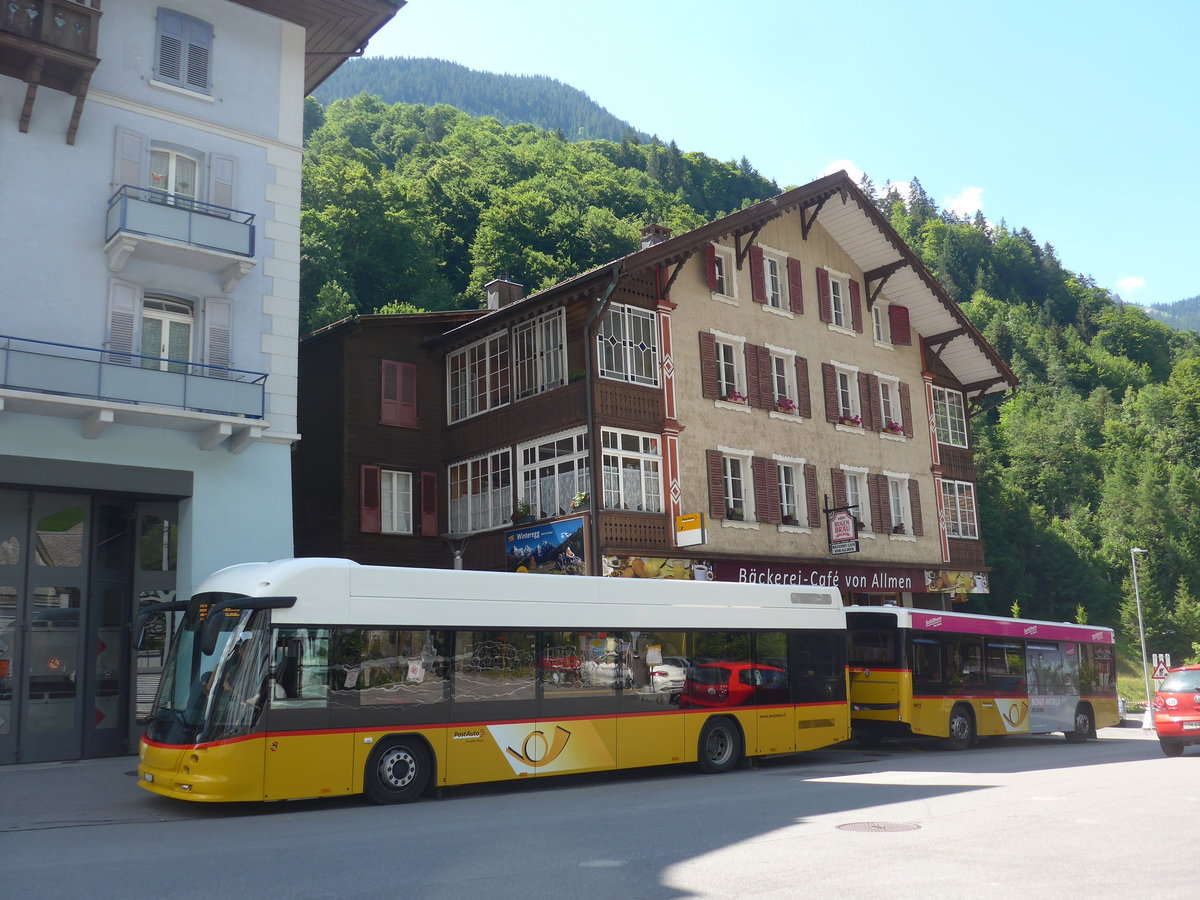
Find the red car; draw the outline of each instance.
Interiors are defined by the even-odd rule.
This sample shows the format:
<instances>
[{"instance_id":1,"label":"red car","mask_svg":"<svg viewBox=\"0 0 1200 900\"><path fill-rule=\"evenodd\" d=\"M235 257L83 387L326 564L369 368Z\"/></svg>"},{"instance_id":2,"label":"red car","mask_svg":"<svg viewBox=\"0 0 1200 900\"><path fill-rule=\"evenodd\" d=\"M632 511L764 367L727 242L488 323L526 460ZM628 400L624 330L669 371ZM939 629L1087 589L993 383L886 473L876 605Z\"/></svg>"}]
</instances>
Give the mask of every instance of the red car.
<instances>
[{"instance_id":1,"label":"red car","mask_svg":"<svg viewBox=\"0 0 1200 900\"><path fill-rule=\"evenodd\" d=\"M1170 758L1182 755L1185 745L1200 744L1200 665L1189 665L1171 669L1155 695L1153 716L1156 730L1163 753Z\"/></svg>"},{"instance_id":2,"label":"red car","mask_svg":"<svg viewBox=\"0 0 1200 900\"><path fill-rule=\"evenodd\" d=\"M786 670L777 667L746 662L721 662L697 663L689 668L679 702L679 707L728 707L752 704L759 705L791 702Z\"/></svg>"}]
</instances>

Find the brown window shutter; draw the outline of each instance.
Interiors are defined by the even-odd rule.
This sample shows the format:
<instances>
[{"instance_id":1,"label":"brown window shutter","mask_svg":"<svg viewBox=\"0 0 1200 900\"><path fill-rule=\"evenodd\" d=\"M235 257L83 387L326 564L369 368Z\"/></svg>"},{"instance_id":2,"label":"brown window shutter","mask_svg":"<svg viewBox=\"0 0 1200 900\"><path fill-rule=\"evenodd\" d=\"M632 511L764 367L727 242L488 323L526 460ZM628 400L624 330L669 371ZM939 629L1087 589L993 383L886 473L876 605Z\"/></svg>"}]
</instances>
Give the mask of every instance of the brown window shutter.
<instances>
[{"instance_id":1,"label":"brown window shutter","mask_svg":"<svg viewBox=\"0 0 1200 900\"><path fill-rule=\"evenodd\" d=\"M366 533L381 533L381 488L380 467L364 465L360 467L360 531Z\"/></svg>"},{"instance_id":2,"label":"brown window shutter","mask_svg":"<svg viewBox=\"0 0 1200 900\"><path fill-rule=\"evenodd\" d=\"M857 375L859 395L859 404L863 427L868 430L875 429L875 418L878 408L878 399L872 402L870 381L872 377L860 371Z\"/></svg>"},{"instance_id":3,"label":"brown window shutter","mask_svg":"<svg viewBox=\"0 0 1200 900\"><path fill-rule=\"evenodd\" d=\"M724 519L726 515L726 505L724 489L723 464L722 453L709 449L706 454L710 496L710 517L716 519Z\"/></svg>"},{"instance_id":4,"label":"brown window shutter","mask_svg":"<svg viewBox=\"0 0 1200 900\"><path fill-rule=\"evenodd\" d=\"M808 365L806 358L796 357L795 362L796 369L797 399L797 413L806 420L812 417Z\"/></svg>"},{"instance_id":5,"label":"brown window shutter","mask_svg":"<svg viewBox=\"0 0 1200 900\"><path fill-rule=\"evenodd\" d=\"M779 524L782 519L780 504L777 467L774 461L763 457L754 457L752 461L757 521Z\"/></svg>"},{"instance_id":6,"label":"brown window shutter","mask_svg":"<svg viewBox=\"0 0 1200 900\"><path fill-rule=\"evenodd\" d=\"M400 425L402 416L401 407L401 364L397 362L388 360L381 360L381 390L380 423L390 425Z\"/></svg>"},{"instance_id":7,"label":"brown window shutter","mask_svg":"<svg viewBox=\"0 0 1200 900\"><path fill-rule=\"evenodd\" d=\"M826 418L828 422L836 423L839 417L836 376L834 367L830 364L822 363L822 370Z\"/></svg>"},{"instance_id":8,"label":"brown window shutter","mask_svg":"<svg viewBox=\"0 0 1200 900\"><path fill-rule=\"evenodd\" d=\"M919 487L916 480L909 478L908 485L911 505L912 527L913 534L916 536L923 536L923 522L920 498Z\"/></svg>"},{"instance_id":9,"label":"brown window shutter","mask_svg":"<svg viewBox=\"0 0 1200 900\"><path fill-rule=\"evenodd\" d=\"M911 345L912 342L908 308L904 306L889 305L888 312L891 340L892 344L903 345Z\"/></svg>"},{"instance_id":10,"label":"brown window shutter","mask_svg":"<svg viewBox=\"0 0 1200 900\"><path fill-rule=\"evenodd\" d=\"M804 310L802 280L800 261L790 257L787 260L787 273L790 310L794 313L803 314Z\"/></svg>"},{"instance_id":11,"label":"brown window shutter","mask_svg":"<svg viewBox=\"0 0 1200 900\"><path fill-rule=\"evenodd\" d=\"M912 418L910 389L906 383L901 382L899 385L900 401L903 430L906 437L912 437L914 433Z\"/></svg>"},{"instance_id":12,"label":"brown window shutter","mask_svg":"<svg viewBox=\"0 0 1200 900\"><path fill-rule=\"evenodd\" d=\"M846 495L844 474L841 469L836 467L831 469L833 501L835 507L845 507L847 500ZM856 510L855 514L857 517L858 513Z\"/></svg>"},{"instance_id":13,"label":"brown window shutter","mask_svg":"<svg viewBox=\"0 0 1200 900\"><path fill-rule=\"evenodd\" d=\"M756 245L750 245L749 252L751 275L752 299L758 303L766 303L766 296L764 262L762 249Z\"/></svg>"},{"instance_id":14,"label":"brown window shutter","mask_svg":"<svg viewBox=\"0 0 1200 900\"><path fill-rule=\"evenodd\" d=\"M701 332L699 336L702 397L714 399L719 396L715 349L715 337L710 333Z\"/></svg>"},{"instance_id":15,"label":"brown window shutter","mask_svg":"<svg viewBox=\"0 0 1200 900\"><path fill-rule=\"evenodd\" d=\"M854 331L862 333L864 329L862 307L859 283L853 279L849 279L849 288L852 322Z\"/></svg>"},{"instance_id":16,"label":"brown window shutter","mask_svg":"<svg viewBox=\"0 0 1200 900\"><path fill-rule=\"evenodd\" d=\"M872 517L875 531L881 533L888 533L891 529L891 519L890 504L886 476L879 474L869 474L868 478L871 488Z\"/></svg>"},{"instance_id":17,"label":"brown window shutter","mask_svg":"<svg viewBox=\"0 0 1200 900\"><path fill-rule=\"evenodd\" d=\"M399 416L400 420L397 424L408 427L417 427L417 367L412 364L399 364Z\"/></svg>"},{"instance_id":18,"label":"brown window shutter","mask_svg":"<svg viewBox=\"0 0 1200 900\"><path fill-rule=\"evenodd\" d=\"M769 409L773 407L775 399L773 371L770 351L765 347L759 346L754 348L758 356L759 388L761 408Z\"/></svg>"},{"instance_id":19,"label":"brown window shutter","mask_svg":"<svg viewBox=\"0 0 1200 900\"><path fill-rule=\"evenodd\" d=\"M809 527L818 528L820 524L820 514L816 470L815 464L805 463L804 468L805 487L807 502L807 519Z\"/></svg>"},{"instance_id":20,"label":"brown window shutter","mask_svg":"<svg viewBox=\"0 0 1200 900\"><path fill-rule=\"evenodd\" d=\"M819 317L822 322L833 322L829 271L823 268L817 268L816 272L818 288L818 305Z\"/></svg>"},{"instance_id":21,"label":"brown window shutter","mask_svg":"<svg viewBox=\"0 0 1200 900\"><path fill-rule=\"evenodd\" d=\"M706 277L709 290L715 292L717 288L716 263L716 252L714 246L710 244L705 249Z\"/></svg>"},{"instance_id":22,"label":"brown window shutter","mask_svg":"<svg viewBox=\"0 0 1200 900\"><path fill-rule=\"evenodd\" d=\"M420 475L420 535L430 537L438 535L438 477L436 472L422 471Z\"/></svg>"},{"instance_id":23,"label":"brown window shutter","mask_svg":"<svg viewBox=\"0 0 1200 900\"><path fill-rule=\"evenodd\" d=\"M746 380L746 393L749 406L762 408L760 372L760 360L756 346L748 343L744 345L744 360Z\"/></svg>"},{"instance_id":24,"label":"brown window shutter","mask_svg":"<svg viewBox=\"0 0 1200 900\"><path fill-rule=\"evenodd\" d=\"M873 375L867 375L867 388L869 396L863 404L864 410L869 407L870 415L864 415L864 424L867 428L882 432L885 424L883 420L879 381L878 377Z\"/></svg>"}]
</instances>

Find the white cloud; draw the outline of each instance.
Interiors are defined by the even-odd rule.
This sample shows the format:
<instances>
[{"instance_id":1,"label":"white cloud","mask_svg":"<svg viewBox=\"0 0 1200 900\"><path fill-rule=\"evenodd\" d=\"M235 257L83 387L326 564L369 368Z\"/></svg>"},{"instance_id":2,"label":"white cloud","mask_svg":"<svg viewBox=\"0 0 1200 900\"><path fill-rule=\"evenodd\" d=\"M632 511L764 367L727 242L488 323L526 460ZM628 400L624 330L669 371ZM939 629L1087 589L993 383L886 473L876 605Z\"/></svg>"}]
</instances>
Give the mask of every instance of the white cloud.
<instances>
[{"instance_id":1,"label":"white cloud","mask_svg":"<svg viewBox=\"0 0 1200 900\"><path fill-rule=\"evenodd\" d=\"M837 172L841 170L845 170L851 179L857 184L861 179L864 173L853 161L845 159L831 161L817 177L823 177Z\"/></svg>"},{"instance_id":2,"label":"white cloud","mask_svg":"<svg viewBox=\"0 0 1200 900\"><path fill-rule=\"evenodd\" d=\"M1136 291L1144 287L1146 283L1145 278L1138 276L1128 276L1118 280L1116 283L1118 288L1124 292L1131 292Z\"/></svg>"},{"instance_id":3,"label":"white cloud","mask_svg":"<svg viewBox=\"0 0 1200 900\"><path fill-rule=\"evenodd\" d=\"M959 216L972 216L978 211L982 209L982 199L983 187L969 186L960 191L958 195L941 201L943 208Z\"/></svg>"}]
</instances>

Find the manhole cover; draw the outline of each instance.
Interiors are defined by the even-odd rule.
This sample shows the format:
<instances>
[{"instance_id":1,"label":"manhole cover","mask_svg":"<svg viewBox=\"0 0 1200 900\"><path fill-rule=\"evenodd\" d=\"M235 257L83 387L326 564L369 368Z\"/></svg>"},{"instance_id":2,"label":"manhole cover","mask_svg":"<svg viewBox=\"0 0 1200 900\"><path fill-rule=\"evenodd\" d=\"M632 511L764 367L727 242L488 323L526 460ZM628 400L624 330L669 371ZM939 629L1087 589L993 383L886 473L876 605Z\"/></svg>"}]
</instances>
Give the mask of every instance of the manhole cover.
<instances>
[{"instance_id":1,"label":"manhole cover","mask_svg":"<svg viewBox=\"0 0 1200 900\"><path fill-rule=\"evenodd\" d=\"M839 830L859 832L897 832L917 830L922 826L913 823L895 822L857 822L844 824L837 826Z\"/></svg>"}]
</instances>

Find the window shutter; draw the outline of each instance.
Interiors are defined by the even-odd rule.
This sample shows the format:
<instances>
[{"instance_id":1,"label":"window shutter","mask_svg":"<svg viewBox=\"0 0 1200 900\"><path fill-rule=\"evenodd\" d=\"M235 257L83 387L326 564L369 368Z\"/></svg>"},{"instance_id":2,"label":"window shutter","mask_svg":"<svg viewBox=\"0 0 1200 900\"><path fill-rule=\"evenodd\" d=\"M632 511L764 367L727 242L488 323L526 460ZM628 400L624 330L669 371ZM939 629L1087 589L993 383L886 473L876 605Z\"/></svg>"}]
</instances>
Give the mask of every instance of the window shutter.
<instances>
[{"instance_id":1,"label":"window shutter","mask_svg":"<svg viewBox=\"0 0 1200 900\"><path fill-rule=\"evenodd\" d=\"M106 347L105 362L123 365L134 364L131 355L139 345L141 289L135 284L113 279L109 285L108 333Z\"/></svg>"},{"instance_id":2,"label":"window shutter","mask_svg":"<svg viewBox=\"0 0 1200 900\"><path fill-rule=\"evenodd\" d=\"M853 328L857 333L862 333L864 329L862 307L859 283L853 279L849 279L849 286L850 302Z\"/></svg>"},{"instance_id":3,"label":"window shutter","mask_svg":"<svg viewBox=\"0 0 1200 900\"><path fill-rule=\"evenodd\" d=\"M726 515L726 505L724 487L722 454L717 451L709 450L706 453L710 498L710 517L716 519L724 519Z\"/></svg>"},{"instance_id":4,"label":"window shutter","mask_svg":"<svg viewBox=\"0 0 1200 900\"><path fill-rule=\"evenodd\" d=\"M701 332L699 336L702 397L714 399L719 396L715 348L715 337L710 333Z\"/></svg>"},{"instance_id":5,"label":"window shutter","mask_svg":"<svg viewBox=\"0 0 1200 900\"><path fill-rule=\"evenodd\" d=\"M364 533L381 533L381 486L380 467L364 465L360 467L360 531Z\"/></svg>"},{"instance_id":6,"label":"window shutter","mask_svg":"<svg viewBox=\"0 0 1200 900\"><path fill-rule=\"evenodd\" d=\"M794 313L799 314L804 313L803 293L800 261L790 257L787 260L787 273L790 310Z\"/></svg>"},{"instance_id":7,"label":"window shutter","mask_svg":"<svg viewBox=\"0 0 1200 900\"><path fill-rule=\"evenodd\" d=\"M916 479L908 479L908 486L911 506L912 526L912 531L915 536L923 536L923 522L920 498L919 487Z\"/></svg>"},{"instance_id":8,"label":"window shutter","mask_svg":"<svg viewBox=\"0 0 1200 900\"><path fill-rule=\"evenodd\" d=\"M840 508L846 506L847 499L845 485L845 477L840 468L835 467L831 469L834 506ZM853 513L857 519L858 511Z\"/></svg>"},{"instance_id":9,"label":"window shutter","mask_svg":"<svg viewBox=\"0 0 1200 900\"><path fill-rule=\"evenodd\" d=\"M797 413L804 419L812 418L808 364L806 358L796 357L795 362L796 369L797 399Z\"/></svg>"},{"instance_id":10,"label":"window shutter","mask_svg":"<svg viewBox=\"0 0 1200 900\"><path fill-rule=\"evenodd\" d=\"M829 274L827 270L819 267L816 271L818 286L818 299L819 317L822 322L832 322L832 306Z\"/></svg>"},{"instance_id":11,"label":"window shutter","mask_svg":"<svg viewBox=\"0 0 1200 900\"><path fill-rule=\"evenodd\" d=\"M156 67L156 75L160 80L178 84L182 83L181 75L184 50L184 17L179 13L161 8L158 11L158 47Z\"/></svg>"},{"instance_id":12,"label":"window shutter","mask_svg":"<svg viewBox=\"0 0 1200 900\"><path fill-rule=\"evenodd\" d=\"M232 366L232 301L225 298L210 298L205 301L204 346L203 362L209 366L222 367L215 370L206 370L205 374L211 377L229 378L229 373L225 370Z\"/></svg>"},{"instance_id":13,"label":"window shutter","mask_svg":"<svg viewBox=\"0 0 1200 900\"><path fill-rule=\"evenodd\" d=\"M779 493L777 465L773 460L761 457L753 457L752 463L755 497L756 517L757 521L778 524L782 521Z\"/></svg>"},{"instance_id":14,"label":"window shutter","mask_svg":"<svg viewBox=\"0 0 1200 900\"><path fill-rule=\"evenodd\" d=\"M399 395L399 406L400 420L398 424L408 427L417 427L418 423L417 410L417 368L414 364L402 363L399 367L400 384Z\"/></svg>"},{"instance_id":15,"label":"window shutter","mask_svg":"<svg viewBox=\"0 0 1200 900\"><path fill-rule=\"evenodd\" d=\"M774 390L774 382L770 350L763 346L756 346L754 349L758 358L758 379L761 408L769 409L773 408L775 399Z\"/></svg>"},{"instance_id":16,"label":"window shutter","mask_svg":"<svg viewBox=\"0 0 1200 900\"><path fill-rule=\"evenodd\" d=\"M906 383L900 382L899 387L900 401L903 430L906 437L912 437L914 433L912 418L910 389Z\"/></svg>"},{"instance_id":17,"label":"window shutter","mask_svg":"<svg viewBox=\"0 0 1200 900\"><path fill-rule=\"evenodd\" d=\"M879 474L869 474L872 511L872 515L875 531L881 533L889 533L891 529L891 519L890 498L886 476Z\"/></svg>"},{"instance_id":18,"label":"window shutter","mask_svg":"<svg viewBox=\"0 0 1200 900\"><path fill-rule=\"evenodd\" d=\"M765 277L763 251L758 245L750 245L749 252L751 275L752 299L758 303L766 303Z\"/></svg>"},{"instance_id":19,"label":"window shutter","mask_svg":"<svg viewBox=\"0 0 1200 900\"><path fill-rule=\"evenodd\" d=\"M866 375L868 397L868 401L863 403L864 410L864 427L881 432L884 428L879 380L877 376ZM869 407L869 415L865 414ZM860 375L860 381L863 376Z\"/></svg>"},{"instance_id":20,"label":"window shutter","mask_svg":"<svg viewBox=\"0 0 1200 900\"><path fill-rule=\"evenodd\" d=\"M746 386L747 402L750 407L762 407L762 401L760 387L759 358L754 345L747 343L744 347L744 360L746 379Z\"/></svg>"},{"instance_id":21,"label":"window shutter","mask_svg":"<svg viewBox=\"0 0 1200 900\"><path fill-rule=\"evenodd\" d=\"M715 247L711 244L706 246L705 251L706 277L709 290L713 292L717 291L716 261L716 254Z\"/></svg>"},{"instance_id":22,"label":"window shutter","mask_svg":"<svg viewBox=\"0 0 1200 900\"><path fill-rule=\"evenodd\" d=\"M210 86L210 64L213 35L212 25L188 17L185 21L185 38L187 49L187 59L184 80L185 86L194 90L208 93Z\"/></svg>"},{"instance_id":23,"label":"window shutter","mask_svg":"<svg viewBox=\"0 0 1200 900\"><path fill-rule=\"evenodd\" d=\"M815 465L806 462L804 469L805 486L807 502L807 519L809 527L815 528L820 526L820 510L818 506L818 491Z\"/></svg>"},{"instance_id":24,"label":"window shutter","mask_svg":"<svg viewBox=\"0 0 1200 900\"><path fill-rule=\"evenodd\" d=\"M235 205L234 200L235 195L234 191L237 167L237 162L235 158L225 155L212 155L210 165L210 202L215 205L227 209L233 209Z\"/></svg>"},{"instance_id":25,"label":"window shutter","mask_svg":"<svg viewBox=\"0 0 1200 900\"><path fill-rule=\"evenodd\" d=\"M911 345L912 342L908 308L904 306L888 305L888 316L892 343L899 345Z\"/></svg>"},{"instance_id":26,"label":"window shutter","mask_svg":"<svg viewBox=\"0 0 1200 900\"><path fill-rule=\"evenodd\" d=\"M148 141L146 135L121 127L117 127L115 133L114 164L112 189L114 193L123 185L139 188L143 187Z\"/></svg>"},{"instance_id":27,"label":"window shutter","mask_svg":"<svg viewBox=\"0 0 1200 900\"><path fill-rule=\"evenodd\" d=\"M822 370L826 420L832 423L837 423L839 416L836 375L834 367L830 364L822 363Z\"/></svg>"},{"instance_id":28,"label":"window shutter","mask_svg":"<svg viewBox=\"0 0 1200 900\"><path fill-rule=\"evenodd\" d=\"M420 476L420 535L428 537L439 535L438 524L438 505L437 501L438 485L437 473L430 471L421 471Z\"/></svg>"},{"instance_id":29,"label":"window shutter","mask_svg":"<svg viewBox=\"0 0 1200 900\"><path fill-rule=\"evenodd\" d=\"M390 360L381 360L381 390L380 423L388 425L402 425L401 419L400 400L400 372L401 364Z\"/></svg>"},{"instance_id":30,"label":"window shutter","mask_svg":"<svg viewBox=\"0 0 1200 900\"><path fill-rule=\"evenodd\" d=\"M873 377L859 371L857 378L858 384L860 414L863 420L862 425L866 430L876 429L875 419L878 409L878 397L872 402L870 379Z\"/></svg>"}]
</instances>

